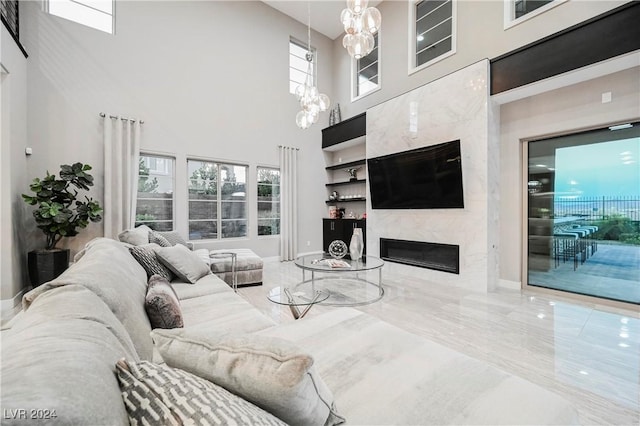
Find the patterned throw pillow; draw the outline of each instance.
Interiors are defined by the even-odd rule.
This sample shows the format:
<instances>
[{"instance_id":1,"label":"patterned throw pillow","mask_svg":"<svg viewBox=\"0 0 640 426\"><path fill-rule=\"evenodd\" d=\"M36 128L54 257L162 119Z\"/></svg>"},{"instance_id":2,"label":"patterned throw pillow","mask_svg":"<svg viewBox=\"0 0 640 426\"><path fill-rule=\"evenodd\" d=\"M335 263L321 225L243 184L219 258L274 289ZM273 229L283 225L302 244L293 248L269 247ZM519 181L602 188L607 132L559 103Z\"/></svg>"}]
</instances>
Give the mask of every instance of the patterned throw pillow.
<instances>
[{"instance_id":1,"label":"patterned throw pillow","mask_svg":"<svg viewBox=\"0 0 640 426\"><path fill-rule=\"evenodd\" d=\"M155 244L148 244L146 245L130 247L129 250L132 255L144 269L147 274L147 279L154 275L159 275L165 278L170 282L173 278L173 274L170 269L165 266L157 257L155 251L159 246Z\"/></svg>"},{"instance_id":2,"label":"patterned throw pillow","mask_svg":"<svg viewBox=\"0 0 640 426\"><path fill-rule=\"evenodd\" d=\"M189 244L177 231L166 231L162 232L156 232L163 237L169 242L171 246L175 246L176 244L180 244L190 249Z\"/></svg>"},{"instance_id":3,"label":"patterned throw pillow","mask_svg":"<svg viewBox=\"0 0 640 426\"><path fill-rule=\"evenodd\" d=\"M177 244L176 246L170 247L160 247L155 251L157 258L181 280L194 284L202 277L211 273L209 265L202 260L196 253L181 245Z\"/></svg>"},{"instance_id":4,"label":"patterned throw pillow","mask_svg":"<svg viewBox=\"0 0 640 426\"><path fill-rule=\"evenodd\" d=\"M150 231L149 234L149 243L152 243L157 244L162 247L171 247L173 244L167 240L164 236L159 233L155 231Z\"/></svg>"},{"instance_id":5,"label":"patterned throw pillow","mask_svg":"<svg viewBox=\"0 0 640 426\"><path fill-rule=\"evenodd\" d=\"M153 329L158 328L166 329L181 328L184 326L182 314L178 297L170 283L165 278L158 275L154 275L149 279L145 303L145 309Z\"/></svg>"},{"instance_id":6,"label":"patterned throw pillow","mask_svg":"<svg viewBox=\"0 0 640 426\"><path fill-rule=\"evenodd\" d=\"M132 425L147 424L178 425L197 425L242 424L286 426L281 420L213 383L179 369L173 369L165 365L159 365L144 361L137 363L128 363L123 359L116 364L116 372L124 402Z\"/></svg>"}]
</instances>

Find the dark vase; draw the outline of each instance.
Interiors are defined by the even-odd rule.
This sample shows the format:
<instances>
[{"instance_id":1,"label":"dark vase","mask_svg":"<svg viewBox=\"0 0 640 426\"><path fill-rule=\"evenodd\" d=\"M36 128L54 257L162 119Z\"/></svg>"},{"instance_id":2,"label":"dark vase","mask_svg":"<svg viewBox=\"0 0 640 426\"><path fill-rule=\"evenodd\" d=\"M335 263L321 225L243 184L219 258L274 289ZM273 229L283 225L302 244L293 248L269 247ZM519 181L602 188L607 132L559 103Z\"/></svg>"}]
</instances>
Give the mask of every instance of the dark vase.
<instances>
[{"instance_id":1,"label":"dark vase","mask_svg":"<svg viewBox=\"0 0 640 426\"><path fill-rule=\"evenodd\" d=\"M28 252L28 271L31 284L34 288L57 277L68 268L70 253L70 249L55 249L51 250L39 250Z\"/></svg>"}]
</instances>

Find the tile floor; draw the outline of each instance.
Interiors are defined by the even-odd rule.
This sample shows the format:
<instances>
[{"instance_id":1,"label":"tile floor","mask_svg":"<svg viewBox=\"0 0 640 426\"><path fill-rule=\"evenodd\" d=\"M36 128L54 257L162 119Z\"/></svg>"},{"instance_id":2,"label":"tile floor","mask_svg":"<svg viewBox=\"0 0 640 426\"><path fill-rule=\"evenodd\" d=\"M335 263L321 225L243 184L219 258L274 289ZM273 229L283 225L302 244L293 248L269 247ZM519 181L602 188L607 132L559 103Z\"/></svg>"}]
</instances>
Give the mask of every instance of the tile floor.
<instances>
[{"instance_id":1,"label":"tile floor","mask_svg":"<svg viewBox=\"0 0 640 426\"><path fill-rule=\"evenodd\" d=\"M403 273L405 266L387 263L382 271L386 294L379 302L356 308L416 334L487 362L506 371L524 378L564 396L577 408L584 424L640 425L640 311L618 309L573 301L568 298L502 289L491 293L479 293L409 277ZM239 293L257 307L278 322L293 321L288 308L269 302L266 297L269 289L279 285L291 285L301 281L302 273L292 262L265 262L264 286L239 289ZM309 312L309 317L340 307L316 305Z\"/></svg>"}]
</instances>

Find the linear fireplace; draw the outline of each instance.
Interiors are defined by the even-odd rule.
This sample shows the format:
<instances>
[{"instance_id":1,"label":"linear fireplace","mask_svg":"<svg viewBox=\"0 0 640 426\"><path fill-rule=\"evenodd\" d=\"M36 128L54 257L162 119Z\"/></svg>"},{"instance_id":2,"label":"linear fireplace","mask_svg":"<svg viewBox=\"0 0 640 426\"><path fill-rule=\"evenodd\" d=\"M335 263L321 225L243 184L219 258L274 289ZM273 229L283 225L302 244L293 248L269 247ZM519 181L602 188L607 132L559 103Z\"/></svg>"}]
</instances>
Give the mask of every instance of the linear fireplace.
<instances>
[{"instance_id":1,"label":"linear fireplace","mask_svg":"<svg viewBox=\"0 0 640 426\"><path fill-rule=\"evenodd\" d=\"M452 273L459 274L459 245L454 245L414 241L380 238L380 257L385 260L398 263Z\"/></svg>"}]
</instances>

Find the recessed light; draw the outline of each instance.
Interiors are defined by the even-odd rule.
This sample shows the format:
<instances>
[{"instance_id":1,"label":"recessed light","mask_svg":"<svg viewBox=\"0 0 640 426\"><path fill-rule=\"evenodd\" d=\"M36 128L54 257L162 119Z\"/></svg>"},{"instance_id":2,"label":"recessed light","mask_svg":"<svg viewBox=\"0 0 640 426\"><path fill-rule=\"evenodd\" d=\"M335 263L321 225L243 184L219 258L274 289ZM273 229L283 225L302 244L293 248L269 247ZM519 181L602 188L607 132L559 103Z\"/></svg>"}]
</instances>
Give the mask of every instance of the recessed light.
<instances>
[{"instance_id":1,"label":"recessed light","mask_svg":"<svg viewBox=\"0 0 640 426\"><path fill-rule=\"evenodd\" d=\"M589 375L589 374L588 372L584 370L580 370L579 373L583 375Z\"/></svg>"},{"instance_id":2,"label":"recessed light","mask_svg":"<svg viewBox=\"0 0 640 426\"><path fill-rule=\"evenodd\" d=\"M629 346L629 344L622 342L621 342L617 345L620 347L624 348L628 348Z\"/></svg>"},{"instance_id":3,"label":"recessed light","mask_svg":"<svg viewBox=\"0 0 640 426\"><path fill-rule=\"evenodd\" d=\"M537 313L537 318L542 319L543 319L545 318L545 314L543 313L539 313L538 315Z\"/></svg>"}]
</instances>

